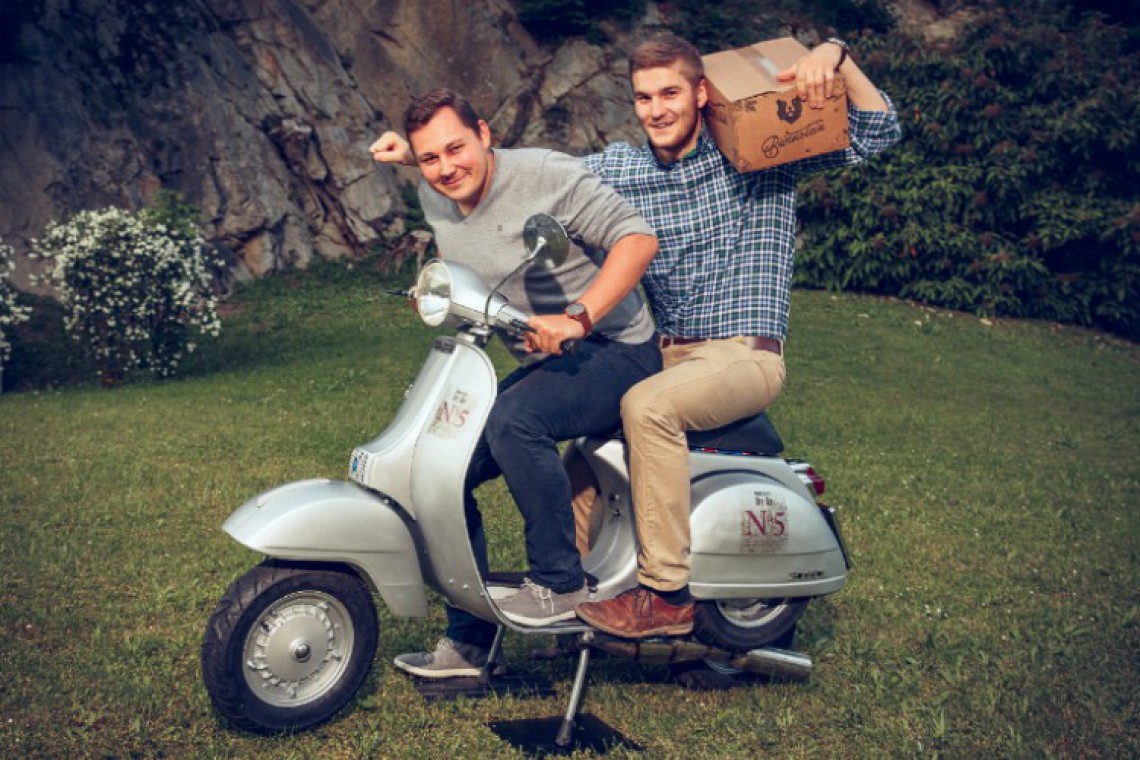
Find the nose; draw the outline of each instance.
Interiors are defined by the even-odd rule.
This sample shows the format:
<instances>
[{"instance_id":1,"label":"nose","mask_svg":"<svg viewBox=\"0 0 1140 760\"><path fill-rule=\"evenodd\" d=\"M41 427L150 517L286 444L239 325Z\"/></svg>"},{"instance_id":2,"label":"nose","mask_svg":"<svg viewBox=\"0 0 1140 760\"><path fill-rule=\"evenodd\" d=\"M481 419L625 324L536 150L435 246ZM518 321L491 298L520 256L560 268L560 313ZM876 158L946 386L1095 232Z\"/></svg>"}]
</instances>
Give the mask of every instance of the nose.
<instances>
[{"instance_id":1,"label":"nose","mask_svg":"<svg viewBox=\"0 0 1140 760\"><path fill-rule=\"evenodd\" d=\"M439 171L441 175L445 177L450 175L454 171L454 166L447 157L441 156L439 159Z\"/></svg>"}]
</instances>

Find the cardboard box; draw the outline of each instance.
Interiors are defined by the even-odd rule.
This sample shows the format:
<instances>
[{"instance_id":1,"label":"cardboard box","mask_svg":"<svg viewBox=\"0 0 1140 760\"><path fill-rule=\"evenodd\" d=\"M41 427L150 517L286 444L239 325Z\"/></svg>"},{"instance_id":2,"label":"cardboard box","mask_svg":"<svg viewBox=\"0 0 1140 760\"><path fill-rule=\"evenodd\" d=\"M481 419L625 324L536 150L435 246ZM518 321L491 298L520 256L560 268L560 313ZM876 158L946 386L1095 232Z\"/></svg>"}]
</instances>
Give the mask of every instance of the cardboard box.
<instances>
[{"instance_id":1,"label":"cardboard box","mask_svg":"<svg viewBox=\"0 0 1140 760\"><path fill-rule=\"evenodd\" d=\"M810 51L791 37L753 44L748 47L702 56L709 84L709 102L705 112L711 133L719 148L740 172L749 172L845 148L849 145L847 99L845 87L838 87L838 94L827 98L823 109L813 109L795 95L794 83L783 84L776 81L777 74L788 68Z\"/></svg>"}]
</instances>

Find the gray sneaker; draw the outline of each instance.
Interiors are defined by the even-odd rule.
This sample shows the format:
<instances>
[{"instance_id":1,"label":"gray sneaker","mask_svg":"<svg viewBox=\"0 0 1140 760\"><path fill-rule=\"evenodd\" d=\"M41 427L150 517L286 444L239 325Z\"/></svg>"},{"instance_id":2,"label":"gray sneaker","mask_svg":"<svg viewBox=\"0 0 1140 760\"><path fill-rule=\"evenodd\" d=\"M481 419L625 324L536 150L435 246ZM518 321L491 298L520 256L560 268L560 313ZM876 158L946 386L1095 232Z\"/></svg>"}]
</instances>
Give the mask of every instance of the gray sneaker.
<instances>
[{"instance_id":1,"label":"gray sneaker","mask_svg":"<svg viewBox=\"0 0 1140 760\"><path fill-rule=\"evenodd\" d=\"M542 626L576 617L575 608L578 604L589 601L589 594L585 583L579 590L560 594L533 582L530 578L526 578L518 592L498 602L499 610L509 619L522 625L531 626Z\"/></svg>"},{"instance_id":2,"label":"gray sneaker","mask_svg":"<svg viewBox=\"0 0 1140 760\"><path fill-rule=\"evenodd\" d=\"M422 678L437 679L460 677L475 677L480 674L489 654L489 650L473 645L455 641L445 637L440 639L433 652L418 652L399 655L394 660L394 664L403 671ZM507 671L505 666L500 660L494 667L492 675L501 675Z\"/></svg>"}]
</instances>

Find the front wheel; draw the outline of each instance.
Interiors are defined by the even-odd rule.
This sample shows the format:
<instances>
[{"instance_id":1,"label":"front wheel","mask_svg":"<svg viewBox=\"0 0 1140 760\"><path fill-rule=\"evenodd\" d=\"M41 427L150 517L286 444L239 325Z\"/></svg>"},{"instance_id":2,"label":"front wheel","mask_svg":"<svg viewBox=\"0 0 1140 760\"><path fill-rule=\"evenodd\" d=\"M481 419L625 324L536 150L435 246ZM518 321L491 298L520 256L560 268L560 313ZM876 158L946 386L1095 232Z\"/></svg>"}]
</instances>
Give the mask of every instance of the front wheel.
<instances>
[{"instance_id":1,"label":"front wheel","mask_svg":"<svg viewBox=\"0 0 1140 760\"><path fill-rule=\"evenodd\" d=\"M216 708L236 726L261 734L303 730L326 720L352 699L368 674L378 643L378 621L371 593L359 576L342 568L269 562L256 566L232 584L210 618L200 654L204 683Z\"/></svg>"}]
</instances>

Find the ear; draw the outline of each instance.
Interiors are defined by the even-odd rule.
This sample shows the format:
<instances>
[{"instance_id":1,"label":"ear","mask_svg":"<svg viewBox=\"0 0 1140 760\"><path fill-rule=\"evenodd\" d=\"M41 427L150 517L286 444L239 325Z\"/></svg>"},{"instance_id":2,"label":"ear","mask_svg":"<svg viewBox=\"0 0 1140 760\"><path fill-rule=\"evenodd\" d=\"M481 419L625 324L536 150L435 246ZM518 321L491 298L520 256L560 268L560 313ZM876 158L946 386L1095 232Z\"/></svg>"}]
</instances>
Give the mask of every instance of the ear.
<instances>
[{"instance_id":1,"label":"ear","mask_svg":"<svg viewBox=\"0 0 1140 760\"><path fill-rule=\"evenodd\" d=\"M702 109L707 105L709 97L708 92L708 78L702 77L697 86L696 93L697 105L698 109Z\"/></svg>"},{"instance_id":2,"label":"ear","mask_svg":"<svg viewBox=\"0 0 1140 760\"><path fill-rule=\"evenodd\" d=\"M479 138L484 148L489 150L491 147L491 135L489 126L485 121L480 119L478 123L479 127Z\"/></svg>"}]
</instances>

